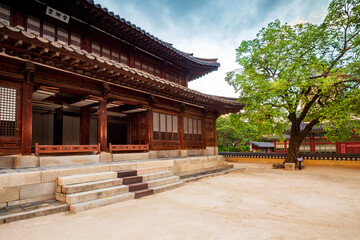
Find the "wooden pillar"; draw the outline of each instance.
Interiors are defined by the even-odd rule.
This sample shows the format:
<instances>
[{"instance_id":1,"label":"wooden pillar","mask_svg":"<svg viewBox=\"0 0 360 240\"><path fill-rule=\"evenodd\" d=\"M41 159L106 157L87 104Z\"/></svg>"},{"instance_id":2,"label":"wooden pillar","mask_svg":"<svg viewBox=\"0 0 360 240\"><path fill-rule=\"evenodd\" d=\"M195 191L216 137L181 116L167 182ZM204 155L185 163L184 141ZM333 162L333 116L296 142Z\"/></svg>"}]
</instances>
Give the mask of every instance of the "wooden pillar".
<instances>
[{"instance_id":1,"label":"wooden pillar","mask_svg":"<svg viewBox=\"0 0 360 240\"><path fill-rule=\"evenodd\" d=\"M151 109L149 109L146 114L146 124L147 138L147 142L149 145L149 149L152 150L153 146L153 110Z\"/></svg>"},{"instance_id":2,"label":"wooden pillar","mask_svg":"<svg viewBox=\"0 0 360 240\"><path fill-rule=\"evenodd\" d=\"M315 140L314 136L311 135L310 138L310 153L315 153Z\"/></svg>"},{"instance_id":3,"label":"wooden pillar","mask_svg":"<svg viewBox=\"0 0 360 240\"><path fill-rule=\"evenodd\" d=\"M22 93L22 126L21 149L21 155L30 155L32 146L32 103L33 81L33 77L35 69L34 65L30 62L25 62L25 76L23 84Z\"/></svg>"},{"instance_id":4,"label":"wooden pillar","mask_svg":"<svg viewBox=\"0 0 360 240\"><path fill-rule=\"evenodd\" d=\"M80 108L80 144L83 145L89 145L90 143L90 107L86 106Z\"/></svg>"},{"instance_id":5,"label":"wooden pillar","mask_svg":"<svg viewBox=\"0 0 360 240\"><path fill-rule=\"evenodd\" d=\"M56 111L54 116L54 120L53 137L53 144L56 145L62 145L63 141L63 112L61 108L60 109L56 109Z\"/></svg>"},{"instance_id":6,"label":"wooden pillar","mask_svg":"<svg viewBox=\"0 0 360 240\"><path fill-rule=\"evenodd\" d=\"M336 142L336 153L341 153L341 147L340 142Z\"/></svg>"},{"instance_id":7,"label":"wooden pillar","mask_svg":"<svg viewBox=\"0 0 360 240\"><path fill-rule=\"evenodd\" d=\"M217 147L218 146L217 139L217 135L216 122L217 116L216 116L213 121L215 122L213 122L214 130L214 147Z\"/></svg>"},{"instance_id":8,"label":"wooden pillar","mask_svg":"<svg viewBox=\"0 0 360 240\"><path fill-rule=\"evenodd\" d=\"M129 114L127 116L127 144L131 144L132 142L132 125L133 119L132 121L132 116L133 115Z\"/></svg>"},{"instance_id":9,"label":"wooden pillar","mask_svg":"<svg viewBox=\"0 0 360 240\"><path fill-rule=\"evenodd\" d=\"M179 115L178 128L179 137L180 145L180 149L184 149L184 112L185 111L181 110Z\"/></svg>"},{"instance_id":10,"label":"wooden pillar","mask_svg":"<svg viewBox=\"0 0 360 240\"><path fill-rule=\"evenodd\" d=\"M284 151L287 152L287 140L284 140Z\"/></svg>"},{"instance_id":11,"label":"wooden pillar","mask_svg":"<svg viewBox=\"0 0 360 240\"><path fill-rule=\"evenodd\" d=\"M274 141L274 152L277 152L276 147L276 141Z\"/></svg>"},{"instance_id":12,"label":"wooden pillar","mask_svg":"<svg viewBox=\"0 0 360 240\"><path fill-rule=\"evenodd\" d=\"M185 77L185 87L188 87L188 83L190 78L190 73L188 70Z\"/></svg>"},{"instance_id":13,"label":"wooden pillar","mask_svg":"<svg viewBox=\"0 0 360 240\"><path fill-rule=\"evenodd\" d=\"M165 79L165 67L166 63L162 62L161 67L160 77L164 79Z\"/></svg>"},{"instance_id":14,"label":"wooden pillar","mask_svg":"<svg viewBox=\"0 0 360 240\"><path fill-rule=\"evenodd\" d=\"M206 112L208 111L204 110L204 113L202 119L202 136L203 146L205 150L206 148L207 142L207 138L206 123L206 116L207 118Z\"/></svg>"},{"instance_id":15,"label":"wooden pillar","mask_svg":"<svg viewBox=\"0 0 360 240\"><path fill-rule=\"evenodd\" d=\"M135 68L135 57L133 51L130 51L129 58L129 66L133 68Z\"/></svg>"},{"instance_id":16,"label":"wooden pillar","mask_svg":"<svg viewBox=\"0 0 360 240\"><path fill-rule=\"evenodd\" d=\"M107 99L106 97L99 101L98 124L98 143L100 143L100 150L102 151L106 151L107 149Z\"/></svg>"},{"instance_id":17,"label":"wooden pillar","mask_svg":"<svg viewBox=\"0 0 360 240\"><path fill-rule=\"evenodd\" d=\"M24 20L24 13L18 10L14 10L13 12L12 10L11 17L11 25L15 27L16 26L20 26L25 27Z\"/></svg>"}]
</instances>

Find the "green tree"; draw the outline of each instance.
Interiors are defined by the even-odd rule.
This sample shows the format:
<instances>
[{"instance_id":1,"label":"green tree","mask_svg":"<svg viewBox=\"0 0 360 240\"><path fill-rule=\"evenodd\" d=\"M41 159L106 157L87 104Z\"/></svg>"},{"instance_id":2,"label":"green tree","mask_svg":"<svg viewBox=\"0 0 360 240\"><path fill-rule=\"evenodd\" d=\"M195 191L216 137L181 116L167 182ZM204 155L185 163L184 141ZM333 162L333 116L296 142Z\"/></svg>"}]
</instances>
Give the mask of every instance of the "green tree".
<instances>
[{"instance_id":1,"label":"green tree","mask_svg":"<svg viewBox=\"0 0 360 240\"><path fill-rule=\"evenodd\" d=\"M250 123L257 125L260 132L282 136L285 129L291 126L288 156L285 162L297 162L300 144L316 124L323 122L327 131L327 137L332 141L346 139L352 135L360 132L359 121L351 121L359 117L360 89L360 5L359 0L333 0L328 7L328 14L321 25L316 25L309 23L295 25L281 24L279 20L272 22L258 33L255 39L248 41L243 41L237 51L237 61L241 67L237 70L228 73L226 80L237 89L240 95L240 101L245 104L245 115ZM301 123L307 123L306 128L301 128Z\"/></svg>"},{"instance_id":2,"label":"green tree","mask_svg":"<svg viewBox=\"0 0 360 240\"><path fill-rule=\"evenodd\" d=\"M230 115L221 116L217 120L217 134L218 144L221 149L225 149L232 146L235 152L235 147L239 145L245 145L249 141L253 141L260 140L261 136L255 127L251 125L246 123L240 119L239 115L230 114Z\"/></svg>"}]
</instances>

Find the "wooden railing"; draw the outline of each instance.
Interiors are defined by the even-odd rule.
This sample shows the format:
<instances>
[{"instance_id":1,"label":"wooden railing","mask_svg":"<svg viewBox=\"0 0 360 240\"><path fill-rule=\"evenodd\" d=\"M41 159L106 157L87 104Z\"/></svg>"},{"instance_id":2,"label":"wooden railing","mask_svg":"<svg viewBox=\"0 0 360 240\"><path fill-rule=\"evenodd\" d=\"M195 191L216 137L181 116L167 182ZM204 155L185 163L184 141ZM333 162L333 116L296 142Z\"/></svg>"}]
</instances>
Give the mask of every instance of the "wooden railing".
<instances>
[{"instance_id":1,"label":"wooden railing","mask_svg":"<svg viewBox=\"0 0 360 240\"><path fill-rule=\"evenodd\" d=\"M352 160L356 161L360 160L360 154L350 154L330 153L299 153L299 156L303 158L303 159L316 160ZM227 157L231 157L258 158L285 158L287 157L287 153L267 153L247 152L219 152L219 156L220 155Z\"/></svg>"},{"instance_id":2,"label":"wooden railing","mask_svg":"<svg viewBox=\"0 0 360 240\"><path fill-rule=\"evenodd\" d=\"M110 153L118 151L122 152L129 151L149 151L149 146L148 144L144 145L114 145L110 143L109 145L109 149Z\"/></svg>"},{"instance_id":3,"label":"wooden railing","mask_svg":"<svg viewBox=\"0 0 360 240\"><path fill-rule=\"evenodd\" d=\"M171 141L157 140L153 142L153 150L159 151L162 150L174 150L181 149L180 142L181 141Z\"/></svg>"},{"instance_id":4,"label":"wooden railing","mask_svg":"<svg viewBox=\"0 0 360 240\"><path fill-rule=\"evenodd\" d=\"M40 145L36 142L35 149L35 154L36 156L42 153L70 153L89 152L100 152L100 144L96 145Z\"/></svg>"}]
</instances>

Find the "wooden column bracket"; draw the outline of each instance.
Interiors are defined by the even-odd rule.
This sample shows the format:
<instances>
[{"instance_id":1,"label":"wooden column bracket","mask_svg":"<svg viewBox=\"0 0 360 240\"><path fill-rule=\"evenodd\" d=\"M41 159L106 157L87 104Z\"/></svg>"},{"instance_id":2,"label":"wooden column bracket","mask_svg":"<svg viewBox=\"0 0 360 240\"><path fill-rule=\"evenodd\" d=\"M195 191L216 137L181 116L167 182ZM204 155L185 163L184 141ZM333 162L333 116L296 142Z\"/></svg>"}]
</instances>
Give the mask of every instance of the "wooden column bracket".
<instances>
[{"instance_id":1,"label":"wooden column bracket","mask_svg":"<svg viewBox=\"0 0 360 240\"><path fill-rule=\"evenodd\" d=\"M107 96L110 92L110 88L108 83L102 83L101 88L102 97L104 98L108 97Z\"/></svg>"},{"instance_id":2,"label":"wooden column bracket","mask_svg":"<svg viewBox=\"0 0 360 240\"><path fill-rule=\"evenodd\" d=\"M33 77L35 69L35 67L33 63L31 62L26 62L25 65L25 78L27 83L33 83Z\"/></svg>"}]
</instances>

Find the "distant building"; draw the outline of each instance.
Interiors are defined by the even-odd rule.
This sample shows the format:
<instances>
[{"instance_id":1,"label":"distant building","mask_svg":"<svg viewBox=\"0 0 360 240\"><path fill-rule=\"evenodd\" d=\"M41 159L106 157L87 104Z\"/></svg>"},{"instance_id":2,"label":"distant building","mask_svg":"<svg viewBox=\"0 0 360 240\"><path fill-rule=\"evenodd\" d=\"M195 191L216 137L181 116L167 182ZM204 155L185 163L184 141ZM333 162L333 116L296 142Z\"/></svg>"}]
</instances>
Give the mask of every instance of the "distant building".
<instances>
[{"instance_id":1,"label":"distant building","mask_svg":"<svg viewBox=\"0 0 360 240\"><path fill-rule=\"evenodd\" d=\"M343 153L356 154L360 154L360 136L355 136L344 142L337 142L333 143L326 139L324 130L323 125L317 126L319 127L314 127L309 134L303 141L299 149L300 153ZM284 133L285 140L280 142L278 137L268 138L268 140L274 141L274 152L281 153L286 153L289 147L289 143L290 135ZM306 125L306 123L301 125L302 130Z\"/></svg>"},{"instance_id":2,"label":"distant building","mask_svg":"<svg viewBox=\"0 0 360 240\"><path fill-rule=\"evenodd\" d=\"M274 142L260 142L250 141L249 143L250 147L250 151L255 152L266 152L264 153L274 152Z\"/></svg>"}]
</instances>

